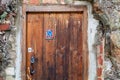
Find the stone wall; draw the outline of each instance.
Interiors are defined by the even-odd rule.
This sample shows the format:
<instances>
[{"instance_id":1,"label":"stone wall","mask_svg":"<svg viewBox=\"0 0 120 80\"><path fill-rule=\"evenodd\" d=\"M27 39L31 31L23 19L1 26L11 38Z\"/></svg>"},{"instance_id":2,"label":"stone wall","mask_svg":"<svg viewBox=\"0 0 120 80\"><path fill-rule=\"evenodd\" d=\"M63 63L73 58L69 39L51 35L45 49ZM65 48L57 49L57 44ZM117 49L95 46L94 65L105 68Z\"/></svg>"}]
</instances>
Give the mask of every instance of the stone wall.
<instances>
[{"instance_id":1,"label":"stone wall","mask_svg":"<svg viewBox=\"0 0 120 80\"><path fill-rule=\"evenodd\" d=\"M88 9L88 38L89 58L89 80L101 80L108 79L119 80L120 76L120 37L119 39L120 31L120 1L118 0L94 0L95 4L94 6L98 6L98 12L96 12L98 16L94 15L97 18L95 19L93 18L92 9L91 3L85 2L80 1L82 2L77 1L75 4L75 0L23 0L23 4L39 5L44 3L45 4L72 4L83 5L87 5ZM21 11L18 11L19 8L16 5L17 9L13 7L15 7L16 6L11 7L13 8L13 11L9 9L8 5L13 1L11 0L0 0L1 2L1 4L5 4L6 6L2 5L3 7L4 8L0 7L0 23L5 23L10 24L10 29L6 28L6 30L4 31L0 30L0 60L1 58L1 54L4 55L3 60L5 60L5 63L2 63L3 68L0 69L0 76L4 76L4 79L7 80L21 80L21 75L20 71L21 63L21 56L22 54L20 50L20 45L21 29L20 27L22 26L19 22L22 16L21 13L22 15L22 9L20 9ZM15 2L12 3L17 3L18 6L20 6L18 1L16 0L12 0ZM16 15L16 11L20 12L20 14L17 14L17 18L15 15ZM1 59L0 61L0 68L1 66ZM92 2L92 0L88 0L91 2Z\"/></svg>"},{"instance_id":2,"label":"stone wall","mask_svg":"<svg viewBox=\"0 0 120 80\"><path fill-rule=\"evenodd\" d=\"M14 80L15 76L15 68L16 52L16 22L15 24L16 20L16 15L18 10L17 9L18 1L16 0L0 0L0 77L1 75L0 80L4 79L5 80Z\"/></svg>"},{"instance_id":3,"label":"stone wall","mask_svg":"<svg viewBox=\"0 0 120 80\"><path fill-rule=\"evenodd\" d=\"M10 57L9 55L10 61L11 63L9 65L5 65L8 66L2 70L4 71L1 71L5 74L1 74L4 78L6 80L22 80L21 77L21 61L22 57L21 59L22 54L20 50L21 50L20 45L20 37L22 36L21 33L21 29L22 31L21 26L22 26L19 21L21 21L23 17L22 17L21 13L22 9L20 9L21 11L17 11L20 12L20 14L17 14L17 18L12 16L11 15L12 19L7 20L9 21L12 28L8 31L9 30L5 31L2 32L5 32L6 35L7 31L9 35L8 39L9 41L6 42L9 42L10 41L10 45L11 45L10 49L8 50ZM96 80L97 78L97 65L96 54L97 49L93 46L95 43L95 35L97 31L97 28L96 30L98 23L99 25L99 21L93 18L92 11L92 7L90 3L81 1L82 2L76 1L75 3L75 0L23 0L23 5L26 4L35 5L39 5L43 3L46 4L69 4L82 5L86 5L88 8L88 40L89 56L89 72L88 70L89 74L89 80ZM8 3L8 0L3 0L2 4L4 4ZM98 50L101 49L101 46L98 45ZM100 64L102 64L101 60L99 60ZM102 59L101 58L101 57L99 58L99 57L98 55L98 59ZM100 80L102 76L101 75L98 79L100 78ZM9 0L9 1L13 1L11 0ZM102 55L101 52L100 54ZM102 58L103 60L103 55ZM96 50L94 50L95 48ZM9 61L8 59L7 61ZM101 66L100 68L102 68ZM102 74L101 72L100 74ZM13 0L14 1L16 0ZM13 21L14 20L16 21ZM102 46L103 48L103 45Z\"/></svg>"},{"instance_id":4,"label":"stone wall","mask_svg":"<svg viewBox=\"0 0 120 80\"><path fill-rule=\"evenodd\" d=\"M105 36L104 34L105 40L105 54L104 59L105 57L104 64L104 79L117 80L119 80L120 78L120 37L119 39L120 33L120 0L96 0L96 1L98 8L103 12L101 13L97 13L99 14L103 14L107 17L104 17L102 21L106 20L104 21L106 22L102 22L106 24L104 25L103 25L102 29L103 29Z\"/></svg>"},{"instance_id":5,"label":"stone wall","mask_svg":"<svg viewBox=\"0 0 120 80\"><path fill-rule=\"evenodd\" d=\"M46 4L50 3L51 4L66 4L70 3L68 4L73 3L74 0L23 0L23 3L28 4L32 4L37 5L45 3Z\"/></svg>"}]
</instances>

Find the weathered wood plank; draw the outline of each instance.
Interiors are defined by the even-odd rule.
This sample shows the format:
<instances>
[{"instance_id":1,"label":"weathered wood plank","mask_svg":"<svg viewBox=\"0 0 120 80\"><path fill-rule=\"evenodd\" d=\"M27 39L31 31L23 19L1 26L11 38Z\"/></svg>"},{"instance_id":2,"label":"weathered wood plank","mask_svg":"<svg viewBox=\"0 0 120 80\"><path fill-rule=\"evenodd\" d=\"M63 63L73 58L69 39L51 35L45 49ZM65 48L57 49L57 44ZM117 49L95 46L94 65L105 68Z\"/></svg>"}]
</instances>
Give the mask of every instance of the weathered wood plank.
<instances>
[{"instance_id":1,"label":"weathered wood plank","mask_svg":"<svg viewBox=\"0 0 120 80\"><path fill-rule=\"evenodd\" d=\"M30 52L30 54L27 54L27 66L30 70L31 63L30 65L30 60L31 56L35 56L36 60L37 60L33 66L34 70L36 71L34 75L30 75L29 69L28 71L27 69L28 79L29 77L31 78L27 80L33 79L37 80L41 79L42 80L84 80L84 74L85 76L84 68L83 68L86 64L84 60L86 56L83 52L83 17L83 13L75 13L71 12L73 13L31 13L27 14L28 16L27 21L28 19L27 28L27 48L29 47L33 48L33 51L35 52ZM55 38L51 39L47 39L46 34L46 33L48 30L52 30L53 33ZM84 59L83 56L83 55L85 55Z\"/></svg>"},{"instance_id":2,"label":"weathered wood plank","mask_svg":"<svg viewBox=\"0 0 120 80\"><path fill-rule=\"evenodd\" d=\"M84 7L83 21L82 24L83 24L82 27L82 32L83 36L82 34L83 42L83 47L82 51L84 52L83 57L84 55L83 59L84 69L84 80L87 80L88 78L88 54L89 56L88 50L87 39L88 41L87 36L87 27L88 23L86 19L88 19L88 16L87 7ZM87 75L87 76L86 77L86 75Z\"/></svg>"},{"instance_id":3,"label":"weathered wood plank","mask_svg":"<svg viewBox=\"0 0 120 80\"><path fill-rule=\"evenodd\" d=\"M46 5L37 6L33 5L35 6L27 5L26 12L40 12L38 11L43 12L82 12L83 11L83 7L86 7L84 6L70 5L50 5L46 4ZM45 8L45 6L46 6L46 7Z\"/></svg>"},{"instance_id":4,"label":"weathered wood plank","mask_svg":"<svg viewBox=\"0 0 120 80\"><path fill-rule=\"evenodd\" d=\"M35 76L36 80L42 79L42 64L43 66L42 61L42 53L43 55L42 51L43 43L42 44L43 40L42 42L43 34L43 14L37 13L38 14L33 14L35 15L34 19L35 21L34 22L35 26L33 30L35 31L33 31L34 33L34 38L35 36L34 43L34 49L35 47L34 51L36 60L34 67L35 65L35 73L36 75Z\"/></svg>"},{"instance_id":5,"label":"weathered wood plank","mask_svg":"<svg viewBox=\"0 0 120 80\"><path fill-rule=\"evenodd\" d=\"M77 52L78 54L77 47L77 41L78 43L77 38L77 26L75 24L76 22L74 17L75 13L74 16L72 12L71 15L71 20L70 33L70 45L71 59L71 72L72 78L71 76L72 80L74 79L77 80L77 74L78 70L77 72L77 65L79 64L76 63L77 59Z\"/></svg>"},{"instance_id":6,"label":"weathered wood plank","mask_svg":"<svg viewBox=\"0 0 120 80\"><path fill-rule=\"evenodd\" d=\"M84 78L83 73L84 72L83 65L84 65L83 62L83 54L84 54L82 50L83 48L82 49L83 44L81 43L83 43L82 32L82 26L83 18L83 14L78 13L76 17L78 18L77 21L76 25L78 29L77 28L77 33L78 39L77 37L78 44L77 42L78 46L77 44L78 50L78 54L77 55L78 61L77 59L78 63L78 68L77 68L79 71L77 75L78 76L78 80L83 80L83 76ZM80 36L80 37L79 38L79 36Z\"/></svg>"},{"instance_id":7,"label":"weathered wood plank","mask_svg":"<svg viewBox=\"0 0 120 80\"><path fill-rule=\"evenodd\" d=\"M41 67L42 63L41 65L42 61L41 62L42 57L42 32L43 34L42 30L43 28L42 27L43 21L42 23L43 19L43 14L35 13L29 13L28 16L27 34L30 34L28 35L27 36L27 48L31 48L34 50L32 52L28 52L27 55L27 65L28 71L27 75L30 76L32 77L30 78L37 79L41 79L42 75L42 71L41 73L42 69L42 65ZM30 74L30 69L31 65L35 71L35 74L33 75ZM30 61L31 61L31 57L34 56L36 60L34 64L32 65Z\"/></svg>"},{"instance_id":8,"label":"weathered wood plank","mask_svg":"<svg viewBox=\"0 0 120 80\"><path fill-rule=\"evenodd\" d=\"M64 40L62 32L63 32L64 27L62 21L63 21L62 18L63 18L63 14L57 14L56 19L57 17L57 26L56 33L57 31L56 36L56 48L57 46L56 51L56 80L64 80L63 77L63 65L64 51L65 47L64 42L65 44ZM64 33L64 35L65 35L65 34Z\"/></svg>"},{"instance_id":9,"label":"weathered wood plank","mask_svg":"<svg viewBox=\"0 0 120 80\"><path fill-rule=\"evenodd\" d=\"M32 48L33 50L33 44L32 46L33 42L32 44L33 40L32 36L34 35L32 29L33 31L33 27L31 27L33 20L32 21L33 15L32 14L28 14L27 17L27 34L30 34L28 35L27 36L27 49L29 48ZM33 53L32 51L28 52L28 49L27 52L27 58L26 56L27 62L27 78L28 80L32 79L32 77L30 73L30 68L31 64L30 63L30 59Z\"/></svg>"},{"instance_id":10,"label":"weathered wood plank","mask_svg":"<svg viewBox=\"0 0 120 80\"><path fill-rule=\"evenodd\" d=\"M54 80L55 76L54 73L55 75L55 64L54 60L55 48L55 39L54 38L49 40L50 39L47 39L46 33L49 29L50 30L52 31L54 35L53 34L53 38L55 34L55 27L56 27L55 23L56 25L55 20L56 22L55 18L55 14L51 13L53 14L45 13L44 14L44 33L45 47L45 53L42 54L45 54L45 58L46 70L46 78L49 80Z\"/></svg>"},{"instance_id":11,"label":"weathered wood plank","mask_svg":"<svg viewBox=\"0 0 120 80\"><path fill-rule=\"evenodd\" d=\"M63 26L64 26L63 30L62 35L64 35L64 44L63 45L65 46L64 53L64 60L63 67L64 71L63 69L64 73L63 75L64 79L64 80L68 80L69 74L69 64L68 66L69 62L69 49L70 43L69 45L70 41L69 40L70 36L69 32L70 32L68 24L69 20L69 18L70 14L68 13L64 13L63 16Z\"/></svg>"}]
</instances>

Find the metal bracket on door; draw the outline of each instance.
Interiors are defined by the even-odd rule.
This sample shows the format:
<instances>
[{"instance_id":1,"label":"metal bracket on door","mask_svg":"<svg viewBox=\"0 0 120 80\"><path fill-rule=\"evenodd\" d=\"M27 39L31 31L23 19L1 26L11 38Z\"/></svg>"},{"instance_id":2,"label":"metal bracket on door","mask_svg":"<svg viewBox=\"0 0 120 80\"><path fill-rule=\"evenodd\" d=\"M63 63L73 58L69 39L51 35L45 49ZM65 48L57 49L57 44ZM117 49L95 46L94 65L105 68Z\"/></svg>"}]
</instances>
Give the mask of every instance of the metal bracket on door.
<instances>
[{"instance_id":1,"label":"metal bracket on door","mask_svg":"<svg viewBox=\"0 0 120 80\"><path fill-rule=\"evenodd\" d=\"M30 67L30 73L32 76L35 72L35 71L31 65Z\"/></svg>"},{"instance_id":2,"label":"metal bracket on door","mask_svg":"<svg viewBox=\"0 0 120 80\"><path fill-rule=\"evenodd\" d=\"M35 58L36 57L32 56L30 61L32 64L35 63Z\"/></svg>"},{"instance_id":3,"label":"metal bracket on door","mask_svg":"<svg viewBox=\"0 0 120 80\"><path fill-rule=\"evenodd\" d=\"M30 64L31 62L30 67L30 73L32 76L35 72L34 67L35 60L36 62L35 56L32 56L30 60Z\"/></svg>"}]
</instances>

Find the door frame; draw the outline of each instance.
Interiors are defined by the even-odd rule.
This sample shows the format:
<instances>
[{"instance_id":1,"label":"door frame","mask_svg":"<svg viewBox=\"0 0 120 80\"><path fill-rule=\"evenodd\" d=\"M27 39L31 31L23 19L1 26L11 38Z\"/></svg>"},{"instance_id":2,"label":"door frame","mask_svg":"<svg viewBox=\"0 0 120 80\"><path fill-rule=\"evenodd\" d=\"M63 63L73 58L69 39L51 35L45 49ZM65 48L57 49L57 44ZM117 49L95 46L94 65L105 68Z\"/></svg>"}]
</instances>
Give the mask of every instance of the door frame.
<instances>
[{"instance_id":1,"label":"door frame","mask_svg":"<svg viewBox=\"0 0 120 80\"><path fill-rule=\"evenodd\" d=\"M84 56L83 59L83 64L84 68L83 66L84 71L83 72L83 76L84 80L88 80L88 54L89 56L88 51L88 47L87 38L88 40L87 36L87 32L88 26L87 28L88 24L88 13L87 6L85 5L64 5L50 4L52 5L48 4L44 4L37 6L39 5L33 5L23 4L22 11L22 20L21 35L21 41L20 39L21 45L21 52L22 56L21 67L21 78L22 80L26 80L26 75L27 77L26 70L26 55L27 51L26 42L26 37L27 33L26 32L27 28L26 30L27 25L26 24L27 20L26 20L27 18L26 17L28 12L34 12L32 13L37 12L83 12L84 17L83 18L82 31L82 33L83 37L82 35L83 43L83 48L82 52L84 53L83 56Z\"/></svg>"}]
</instances>

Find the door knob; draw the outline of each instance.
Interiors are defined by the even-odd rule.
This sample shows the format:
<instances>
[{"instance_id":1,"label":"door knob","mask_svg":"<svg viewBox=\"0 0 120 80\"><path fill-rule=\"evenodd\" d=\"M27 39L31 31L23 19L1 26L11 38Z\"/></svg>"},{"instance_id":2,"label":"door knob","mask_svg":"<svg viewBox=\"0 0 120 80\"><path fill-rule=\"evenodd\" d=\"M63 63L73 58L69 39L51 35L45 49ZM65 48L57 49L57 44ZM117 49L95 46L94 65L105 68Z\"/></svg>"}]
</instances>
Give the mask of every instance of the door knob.
<instances>
[{"instance_id":1,"label":"door knob","mask_svg":"<svg viewBox=\"0 0 120 80\"><path fill-rule=\"evenodd\" d=\"M33 55L30 60L30 61L32 64L35 63L35 57Z\"/></svg>"},{"instance_id":2,"label":"door knob","mask_svg":"<svg viewBox=\"0 0 120 80\"><path fill-rule=\"evenodd\" d=\"M30 73L32 76L35 72L34 68L35 70L35 64L36 64L38 60L39 59L35 58L34 54L32 57L31 55L30 62Z\"/></svg>"},{"instance_id":3,"label":"door knob","mask_svg":"<svg viewBox=\"0 0 120 80\"><path fill-rule=\"evenodd\" d=\"M32 76L35 72L35 71L31 65L30 69L30 73Z\"/></svg>"},{"instance_id":4,"label":"door knob","mask_svg":"<svg viewBox=\"0 0 120 80\"><path fill-rule=\"evenodd\" d=\"M35 72L34 68L35 60L35 56L31 56L30 61L31 65L30 63L30 73L32 76Z\"/></svg>"}]
</instances>

